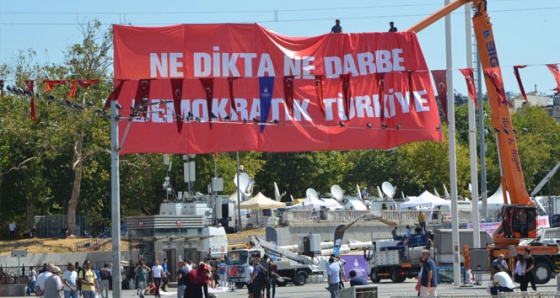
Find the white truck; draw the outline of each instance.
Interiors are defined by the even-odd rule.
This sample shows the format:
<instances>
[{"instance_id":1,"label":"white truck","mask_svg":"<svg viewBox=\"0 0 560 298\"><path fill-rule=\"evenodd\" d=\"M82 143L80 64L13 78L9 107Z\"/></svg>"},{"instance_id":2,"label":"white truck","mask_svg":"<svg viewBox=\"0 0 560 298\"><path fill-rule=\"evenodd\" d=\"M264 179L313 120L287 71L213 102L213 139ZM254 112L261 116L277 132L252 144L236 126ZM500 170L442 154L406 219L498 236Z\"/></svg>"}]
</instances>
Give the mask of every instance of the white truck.
<instances>
[{"instance_id":1,"label":"white truck","mask_svg":"<svg viewBox=\"0 0 560 298\"><path fill-rule=\"evenodd\" d=\"M364 257L368 262L368 272L372 282L377 283L382 279L388 279L398 283L404 282L408 278L412 278L418 275L420 270L419 259L424 246L417 246L413 247L404 244L402 240L381 240L372 242L372 246L364 251Z\"/></svg>"},{"instance_id":2,"label":"white truck","mask_svg":"<svg viewBox=\"0 0 560 298\"><path fill-rule=\"evenodd\" d=\"M262 256L266 253L274 257L279 257L274 262L277 268L276 274L282 278L276 284L280 286L285 286L288 282L292 282L296 285L304 285L309 277L313 275L323 276L326 270L326 260L322 258L312 258L298 254L282 248L258 238L250 234L249 239L253 246L251 249L238 249L229 251L226 258L228 283L234 283L237 289L244 288L247 269L254 255L259 254Z\"/></svg>"}]
</instances>

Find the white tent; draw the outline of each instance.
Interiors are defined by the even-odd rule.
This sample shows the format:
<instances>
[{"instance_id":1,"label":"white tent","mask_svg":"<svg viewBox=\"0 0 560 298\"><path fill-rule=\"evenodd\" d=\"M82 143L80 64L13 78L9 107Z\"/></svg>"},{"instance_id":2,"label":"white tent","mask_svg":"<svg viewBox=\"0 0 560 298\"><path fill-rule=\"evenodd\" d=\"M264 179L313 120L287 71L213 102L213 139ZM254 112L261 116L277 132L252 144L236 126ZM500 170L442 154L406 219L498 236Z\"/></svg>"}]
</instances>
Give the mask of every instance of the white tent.
<instances>
[{"instance_id":1,"label":"white tent","mask_svg":"<svg viewBox=\"0 0 560 298\"><path fill-rule=\"evenodd\" d=\"M321 209L321 207L327 207L327 203L315 197L309 196L307 196L305 200L302 202L295 205L289 206L285 209L312 209L317 211Z\"/></svg>"},{"instance_id":2,"label":"white tent","mask_svg":"<svg viewBox=\"0 0 560 298\"><path fill-rule=\"evenodd\" d=\"M434 207L441 206L450 206L451 202L447 200L438 197L432 194L428 191L424 191L420 196L416 197L409 197L410 200L399 205L399 209L403 209L413 207L429 207L432 211Z\"/></svg>"},{"instance_id":3,"label":"white tent","mask_svg":"<svg viewBox=\"0 0 560 298\"><path fill-rule=\"evenodd\" d=\"M241 203L240 206L241 209L266 209L281 208L285 208L287 204L280 202L278 202L269 198L265 196L260 192L256 195L256 196L248 200Z\"/></svg>"},{"instance_id":4,"label":"white tent","mask_svg":"<svg viewBox=\"0 0 560 298\"><path fill-rule=\"evenodd\" d=\"M494 194L487 198L487 207L488 211L493 212L495 216L497 212L501 212L501 210L504 204L502 189L502 188L501 184ZM509 205L510 201L509 192L506 191L507 199ZM479 210L483 211L482 210L482 201L479 201Z\"/></svg>"}]
</instances>

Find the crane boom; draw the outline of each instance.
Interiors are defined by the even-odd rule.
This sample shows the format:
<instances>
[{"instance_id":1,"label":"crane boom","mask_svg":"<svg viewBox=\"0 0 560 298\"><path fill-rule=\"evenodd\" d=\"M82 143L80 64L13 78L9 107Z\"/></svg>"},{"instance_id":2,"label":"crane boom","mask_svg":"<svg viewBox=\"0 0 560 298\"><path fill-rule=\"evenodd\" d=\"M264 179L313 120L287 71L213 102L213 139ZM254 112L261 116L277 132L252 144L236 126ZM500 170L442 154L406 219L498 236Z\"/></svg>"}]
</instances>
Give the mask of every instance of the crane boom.
<instances>
[{"instance_id":1,"label":"crane boom","mask_svg":"<svg viewBox=\"0 0 560 298\"><path fill-rule=\"evenodd\" d=\"M549 182L554 175L560 167L560 163L557 163L554 167L540 182L533 190L531 193L531 197L534 197L542 188L548 182Z\"/></svg>"},{"instance_id":2,"label":"crane boom","mask_svg":"<svg viewBox=\"0 0 560 298\"><path fill-rule=\"evenodd\" d=\"M269 251L273 253L287 258L302 264L311 265L313 264L313 260L306 256L300 255L289 250L281 248L274 244L263 240L258 238L258 237L253 235L249 235L248 238L255 246L257 248L261 248L265 250Z\"/></svg>"},{"instance_id":3,"label":"crane boom","mask_svg":"<svg viewBox=\"0 0 560 298\"><path fill-rule=\"evenodd\" d=\"M512 125L508 102L501 102L498 91L489 77L485 75L485 82L487 87L488 101L491 108L491 125L496 134L502 186L504 192L509 191L512 206L504 206L502 226L494 234L494 244L513 245L518 243L519 238L536 238L536 211L534 205L528 194L522 170L519 153L516 142L515 132ZM498 56L491 23L486 8L487 0L456 0L412 27L408 30L418 32L465 4L471 2L476 9L472 20L481 64L484 69L493 69L492 76L502 77ZM527 231L512 231L512 220L519 220L520 216L525 219L525 223L529 227Z\"/></svg>"}]
</instances>

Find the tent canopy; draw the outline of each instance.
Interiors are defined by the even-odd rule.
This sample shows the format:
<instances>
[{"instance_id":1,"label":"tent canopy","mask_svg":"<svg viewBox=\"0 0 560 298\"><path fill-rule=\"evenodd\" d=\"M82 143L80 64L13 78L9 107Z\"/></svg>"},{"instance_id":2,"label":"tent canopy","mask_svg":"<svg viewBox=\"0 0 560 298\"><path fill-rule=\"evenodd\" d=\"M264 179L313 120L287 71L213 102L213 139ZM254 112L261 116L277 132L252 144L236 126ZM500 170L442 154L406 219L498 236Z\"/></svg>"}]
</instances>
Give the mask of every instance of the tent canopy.
<instances>
[{"instance_id":1,"label":"tent canopy","mask_svg":"<svg viewBox=\"0 0 560 298\"><path fill-rule=\"evenodd\" d=\"M256 196L248 200L241 203L240 206L241 209L266 209L281 208L285 208L287 204L280 202L278 202L269 198L265 196L260 192L256 195Z\"/></svg>"},{"instance_id":2,"label":"tent canopy","mask_svg":"<svg viewBox=\"0 0 560 298\"><path fill-rule=\"evenodd\" d=\"M432 194L428 191L424 191L420 196L416 197L409 197L411 200L400 204L399 209L414 207L429 207L432 211L434 207L441 206L450 206L451 202L438 197Z\"/></svg>"}]
</instances>

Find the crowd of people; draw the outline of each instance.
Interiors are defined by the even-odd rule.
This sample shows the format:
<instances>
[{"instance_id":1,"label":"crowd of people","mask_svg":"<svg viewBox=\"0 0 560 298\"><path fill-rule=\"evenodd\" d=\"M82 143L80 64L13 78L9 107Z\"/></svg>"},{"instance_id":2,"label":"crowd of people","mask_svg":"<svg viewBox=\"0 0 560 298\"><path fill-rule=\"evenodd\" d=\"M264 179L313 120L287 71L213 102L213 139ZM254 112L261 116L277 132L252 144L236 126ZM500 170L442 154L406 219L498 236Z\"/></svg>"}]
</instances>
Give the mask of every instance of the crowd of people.
<instances>
[{"instance_id":1,"label":"crowd of people","mask_svg":"<svg viewBox=\"0 0 560 298\"><path fill-rule=\"evenodd\" d=\"M80 297L89 298L94 298L99 295L103 298L108 298L111 285L111 277L112 263L105 263L102 269L97 270L91 261L87 260L80 266L79 262L69 262L66 267L63 273L61 268L51 263L45 263L38 273L33 267L30 267L28 272L29 282L26 293L29 297L33 293L40 297L49 298L60 298L62 294L66 298L76 298Z\"/></svg>"}]
</instances>

